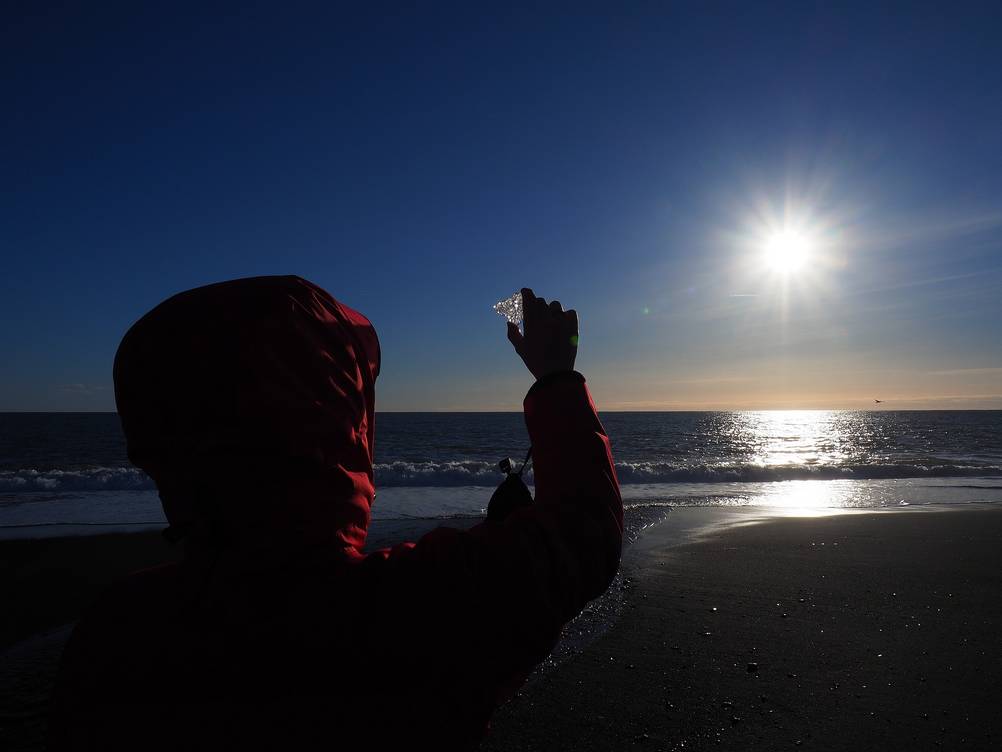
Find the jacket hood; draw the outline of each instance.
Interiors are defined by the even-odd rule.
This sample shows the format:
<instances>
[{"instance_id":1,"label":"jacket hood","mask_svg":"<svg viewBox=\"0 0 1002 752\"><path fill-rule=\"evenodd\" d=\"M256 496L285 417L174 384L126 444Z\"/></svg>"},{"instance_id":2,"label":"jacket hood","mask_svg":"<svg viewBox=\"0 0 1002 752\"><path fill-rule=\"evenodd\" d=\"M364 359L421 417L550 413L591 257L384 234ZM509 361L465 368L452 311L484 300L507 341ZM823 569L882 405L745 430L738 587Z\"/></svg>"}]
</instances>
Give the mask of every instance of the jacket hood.
<instances>
[{"instance_id":1,"label":"jacket hood","mask_svg":"<svg viewBox=\"0 0 1002 752\"><path fill-rule=\"evenodd\" d=\"M131 462L148 473L156 482L173 538L191 534L219 545L246 543L333 544L356 553L364 546L373 498L374 385L381 364L377 335L369 320L309 281L296 276L266 276L227 281L179 293L156 306L129 329L117 350L114 366L115 396Z\"/></svg>"}]
</instances>

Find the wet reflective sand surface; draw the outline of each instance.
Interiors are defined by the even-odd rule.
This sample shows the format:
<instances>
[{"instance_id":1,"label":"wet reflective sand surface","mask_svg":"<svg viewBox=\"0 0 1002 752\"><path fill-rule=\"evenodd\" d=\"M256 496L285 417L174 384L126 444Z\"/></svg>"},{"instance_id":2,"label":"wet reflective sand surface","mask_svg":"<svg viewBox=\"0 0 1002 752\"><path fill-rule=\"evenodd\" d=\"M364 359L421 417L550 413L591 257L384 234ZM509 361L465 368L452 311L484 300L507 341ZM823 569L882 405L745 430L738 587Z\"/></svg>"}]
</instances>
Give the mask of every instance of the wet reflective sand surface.
<instances>
[{"instance_id":1,"label":"wet reflective sand surface","mask_svg":"<svg viewBox=\"0 0 1002 752\"><path fill-rule=\"evenodd\" d=\"M624 561L624 597L619 619L587 648L543 675L497 715L485 750L544 749L768 750L797 748L827 750L995 749L1000 731L997 708L1002 670L996 644L1002 621L1002 549L1002 510L971 507L964 511L912 510L766 519L758 524L690 526L689 533L703 529L696 541L680 545L669 524L652 530Z\"/></svg>"}]
</instances>

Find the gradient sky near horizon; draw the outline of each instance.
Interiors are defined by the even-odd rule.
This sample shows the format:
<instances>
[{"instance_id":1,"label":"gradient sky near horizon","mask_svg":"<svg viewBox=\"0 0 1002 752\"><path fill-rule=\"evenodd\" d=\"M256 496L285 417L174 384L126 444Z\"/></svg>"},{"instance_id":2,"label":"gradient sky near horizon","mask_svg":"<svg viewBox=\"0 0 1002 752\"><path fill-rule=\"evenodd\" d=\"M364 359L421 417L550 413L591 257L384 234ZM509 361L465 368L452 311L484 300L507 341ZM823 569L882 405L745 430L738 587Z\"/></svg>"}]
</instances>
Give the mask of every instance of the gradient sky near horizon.
<instances>
[{"instance_id":1,"label":"gradient sky near horizon","mask_svg":"<svg viewBox=\"0 0 1002 752\"><path fill-rule=\"evenodd\" d=\"M4 110L0 131L4 199L0 208L0 410L114 410L111 365L120 338L137 317L174 292L234 277L292 273L308 277L372 319L384 351L377 410L517 410L530 380L490 305L526 285L579 311L582 329L578 364L603 410L823 408L934 408L1002 408L1002 7L997 3L675 3L442 5L234 4L227 10L182 4L33 2L6 6L0 37ZM769 235L792 225L809 237L812 249L797 272L779 273L762 260Z\"/></svg>"}]
</instances>

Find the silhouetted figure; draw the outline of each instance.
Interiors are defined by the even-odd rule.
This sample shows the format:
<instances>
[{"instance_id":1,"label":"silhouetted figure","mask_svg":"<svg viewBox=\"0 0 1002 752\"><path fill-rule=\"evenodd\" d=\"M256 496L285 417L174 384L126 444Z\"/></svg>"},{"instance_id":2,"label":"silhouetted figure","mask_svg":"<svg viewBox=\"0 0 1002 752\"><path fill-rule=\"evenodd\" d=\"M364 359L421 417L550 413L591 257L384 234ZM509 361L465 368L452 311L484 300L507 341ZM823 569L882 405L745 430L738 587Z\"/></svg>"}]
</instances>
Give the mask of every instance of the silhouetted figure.
<instances>
[{"instance_id":1,"label":"silhouetted figure","mask_svg":"<svg viewBox=\"0 0 1002 752\"><path fill-rule=\"evenodd\" d=\"M581 375L573 371L577 316L526 292L525 335L509 325L509 337L537 380L525 398L525 415L533 449L536 497L530 505L516 504L505 517L462 531L443 527L391 549L363 553L373 495L374 383L380 367L379 343L369 320L304 279L286 276L235 280L180 293L157 306L128 331L117 352L114 370L116 398L131 461L155 479L169 524L168 535L184 542L184 562L138 572L107 591L80 621L67 645L52 706L53 749L422 749L475 749L491 716L553 648L563 625L606 589L618 568L622 535L622 505L607 438Z\"/></svg>"}]
</instances>

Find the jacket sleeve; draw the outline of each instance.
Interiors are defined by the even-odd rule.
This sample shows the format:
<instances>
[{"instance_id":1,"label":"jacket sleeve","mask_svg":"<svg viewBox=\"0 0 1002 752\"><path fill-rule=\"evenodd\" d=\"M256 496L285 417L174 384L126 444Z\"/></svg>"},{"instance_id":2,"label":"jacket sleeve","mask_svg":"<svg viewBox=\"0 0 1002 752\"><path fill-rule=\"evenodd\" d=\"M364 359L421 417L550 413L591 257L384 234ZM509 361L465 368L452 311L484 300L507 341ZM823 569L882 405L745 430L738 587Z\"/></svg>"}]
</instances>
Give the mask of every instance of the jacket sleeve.
<instances>
[{"instance_id":1,"label":"jacket sleeve","mask_svg":"<svg viewBox=\"0 0 1002 752\"><path fill-rule=\"evenodd\" d=\"M477 681L496 703L507 699L556 645L562 626L609 586L619 566L623 525L622 502L607 436L597 414L583 377L575 371L546 376L531 388L524 402L525 417L533 449L536 501L500 522L484 522L466 531L440 527L416 542L369 554L370 561L384 587L379 587L381 603L407 609L408 635L421 642L423 650L458 656L460 661L474 660ZM435 670L449 670L440 663Z\"/></svg>"}]
</instances>

